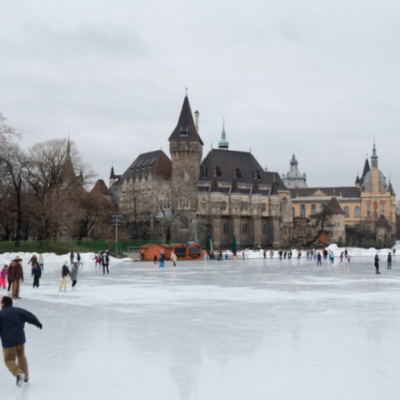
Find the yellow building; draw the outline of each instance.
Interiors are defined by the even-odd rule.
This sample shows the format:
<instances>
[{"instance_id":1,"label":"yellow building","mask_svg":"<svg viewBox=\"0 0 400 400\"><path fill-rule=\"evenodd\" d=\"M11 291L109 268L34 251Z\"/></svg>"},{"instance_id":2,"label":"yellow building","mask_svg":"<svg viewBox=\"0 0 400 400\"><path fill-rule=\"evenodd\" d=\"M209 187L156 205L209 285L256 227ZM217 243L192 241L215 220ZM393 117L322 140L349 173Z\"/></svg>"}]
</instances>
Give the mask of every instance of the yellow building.
<instances>
[{"instance_id":1,"label":"yellow building","mask_svg":"<svg viewBox=\"0 0 400 400\"><path fill-rule=\"evenodd\" d=\"M357 177L355 186L347 187L318 187L310 188L306 187L298 188L287 184L291 193L292 201L292 217L303 217L307 218L321 211L322 204L327 204L330 200L335 196L345 213L345 224L346 228L354 227L362 223L366 225L372 231L376 230L376 224L382 215L387 221L390 227L388 234L394 238L396 233L396 196L391 183L386 184L386 179L382 172L378 169L378 157L376 153L376 148L374 143L373 150L373 154L371 158L371 164L366 160L361 178Z\"/></svg>"}]
</instances>

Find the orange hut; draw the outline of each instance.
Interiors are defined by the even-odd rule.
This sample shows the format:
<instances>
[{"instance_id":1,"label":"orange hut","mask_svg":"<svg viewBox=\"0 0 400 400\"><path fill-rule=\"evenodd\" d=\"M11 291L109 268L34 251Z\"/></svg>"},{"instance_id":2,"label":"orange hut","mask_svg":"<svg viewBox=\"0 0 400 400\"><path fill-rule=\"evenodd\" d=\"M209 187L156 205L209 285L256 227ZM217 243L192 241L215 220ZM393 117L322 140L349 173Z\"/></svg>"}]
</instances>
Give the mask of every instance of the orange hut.
<instances>
[{"instance_id":1,"label":"orange hut","mask_svg":"<svg viewBox=\"0 0 400 400\"><path fill-rule=\"evenodd\" d=\"M163 253L165 250L163 246L159 244L147 244L140 247L141 259L142 260L152 261L154 258L154 254L158 255L156 256L158 260L162 251Z\"/></svg>"}]
</instances>

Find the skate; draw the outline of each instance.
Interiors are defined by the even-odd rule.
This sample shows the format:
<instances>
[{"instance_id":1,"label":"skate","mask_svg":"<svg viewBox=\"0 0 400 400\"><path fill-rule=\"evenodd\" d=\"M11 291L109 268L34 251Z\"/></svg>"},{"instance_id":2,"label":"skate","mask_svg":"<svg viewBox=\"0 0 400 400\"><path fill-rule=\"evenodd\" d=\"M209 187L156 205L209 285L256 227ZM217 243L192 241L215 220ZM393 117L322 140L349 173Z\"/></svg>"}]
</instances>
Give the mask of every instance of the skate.
<instances>
[{"instance_id":1,"label":"skate","mask_svg":"<svg viewBox=\"0 0 400 400\"><path fill-rule=\"evenodd\" d=\"M24 382L25 376L25 375L22 371L17 377L16 381L16 385L21 388Z\"/></svg>"}]
</instances>

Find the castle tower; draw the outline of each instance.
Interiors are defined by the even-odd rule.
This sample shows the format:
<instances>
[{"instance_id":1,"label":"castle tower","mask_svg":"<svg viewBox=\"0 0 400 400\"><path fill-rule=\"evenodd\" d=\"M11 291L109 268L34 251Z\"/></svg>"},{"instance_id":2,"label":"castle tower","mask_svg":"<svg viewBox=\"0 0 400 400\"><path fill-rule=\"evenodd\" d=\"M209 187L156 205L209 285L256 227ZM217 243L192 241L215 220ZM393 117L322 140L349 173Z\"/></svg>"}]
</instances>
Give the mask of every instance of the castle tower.
<instances>
[{"instance_id":1,"label":"castle tower","mask_svg":"<svg viewBox=\"0 0 400 400\"><path fill-rule=\"evenodd\" d=\"M298 162L294 154L293 153L291 161L290 162L290 168L289 172L285 175L285 174L282 175L282 179L284 183L287 188L306 188L308 187L306 181L306 176L305 174L301 174L298 169Z\"/></svg>"},{"instance_id":2,"label":"castle tower","mask_svg":"<svg viewBox=\"0 0 400 400\"><path fill-rule=\"evenodd\" d=\"M185 214L188 220L195 218L197 207L197 185L200 169L200 165L202 158L203 142L198 133L193 117L188 97L186 93L177 125L169 137L171 160L172 158L172 197L176 203L174 208L180 211L181 214Z\"/></svg>"},{"instance_id":3,"label":"castle tower","mask_svg":"<svg viewBox=\"0 0 400 400\"><path fill-rule=\"evenodd\" d=\"M226 135L225 131L224 120L223 121L223 129L221 135L221 139L218 144L219 149L229 150L229 143L226 139Z\"/></svg>"}]
</instances>

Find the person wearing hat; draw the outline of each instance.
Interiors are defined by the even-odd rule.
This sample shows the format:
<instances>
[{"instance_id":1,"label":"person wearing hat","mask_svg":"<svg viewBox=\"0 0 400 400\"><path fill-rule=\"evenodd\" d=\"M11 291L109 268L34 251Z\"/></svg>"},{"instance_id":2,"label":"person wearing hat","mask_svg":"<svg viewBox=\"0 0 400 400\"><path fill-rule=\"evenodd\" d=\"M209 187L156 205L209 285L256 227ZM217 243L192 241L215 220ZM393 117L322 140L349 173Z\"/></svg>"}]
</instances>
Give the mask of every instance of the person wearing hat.
<instances>
[{"instance_id":1,"label":"person wearing hat","mask_svg":"<svg viewBox=\"0 0 400 400\"><path fill-rule=\"evenodd\" d=\"M70 277L71 275L70 271L68 267L68 261L65 261L62 267L61 275L62 277L62 281L59 290L60 292L64 286L64 291L68 290L67 289L67 278L68 274Z\"/></svg>"},{"instance_id":2,"label":"person wearing hat","mask_svg":"<svg viewBox=\"0 0 400 400\"><path fill-rule=\"evenodd\" d=\"M22 264L23 259L18 259L17 263L14 266L12 270L12 279L13 283L12 288L12 295L13 299L21 299L20 296L20 288L21 280L24 281L23 269Z\"/></svg>"},{"instance_id":3,"label":"person wearing hat","mask_svg":"<svg viewBox=\"0 0 400 400\"><path fill-rule=\"evenodd\" d=\"M79 263L77 262L75 262L71 268L71 273L72 287L72 291L76 291L76 289L75 287L77 283L77 278L79 270Z\"/></svg>"},{"instance_id":4,"label":"person wearing hat","mask_svg":"<svg viewBox=\"0 0 400 400\"><path fill-rule=\"evenodd\" d=\"M40 329L43 327L41 323L35 315L21 308L13 307L13 300L8 296L4 296L1 301L0 324L0 335L3 349L4 361L5 365L16 379L16 385L21 388L24 382L28 382L29 378L28 364L25 355L25 345L26 339L24 330L25 322L36 326Z\"/></svg>"}]
</instances>

